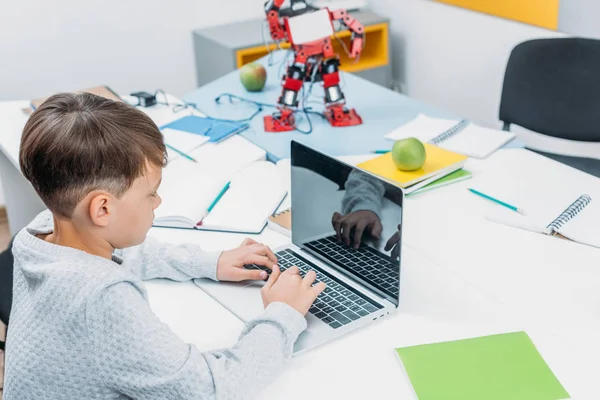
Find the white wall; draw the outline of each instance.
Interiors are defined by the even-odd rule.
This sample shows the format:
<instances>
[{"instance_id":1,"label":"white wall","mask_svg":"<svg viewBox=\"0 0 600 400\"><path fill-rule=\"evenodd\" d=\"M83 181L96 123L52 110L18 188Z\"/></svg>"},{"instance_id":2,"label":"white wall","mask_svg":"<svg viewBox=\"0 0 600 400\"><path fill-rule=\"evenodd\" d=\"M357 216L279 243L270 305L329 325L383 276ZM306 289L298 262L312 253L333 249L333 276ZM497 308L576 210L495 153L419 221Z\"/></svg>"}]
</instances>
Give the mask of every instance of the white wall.
<instances>
[{"instance_id":1,"label":"white wall","mask_svg":"<svg viewBox=\"0 0 600 400\"><path fill-rule=\"evenodd\" d=\"M13 99L27 99L63 90L74 90L99 84L107 84L117 91L126 93L137 90L153 91L158 87L177 95L182 95L194 89L196 85L192 38L193 29L244 19L262 17L264 0L53 0L19 0L3 2L0 18L0 52L3 56L0 65L0 100Z\"/></svg>"},{"instance_id":2,"label":"white wall","mask_svg":"<svg viewBox=\"0 0 600 400\"><path fill-rule=\"evenodd\" d=\"M499 127L498 110L505 67L511 50L517 43L534 38L564 36L564 34L482 14L428 0L369 0L374 11L391 17L392 49L395 79L404 84L406 93L410 96L484 125Z\"/></svg>"},{"instance_id":3,"label":"white wall","mask_svg":"<svg viewBox=\"0 0 600 400\"><path fill-rule=\"evenodd\" d=\"M27 99L44 96L61 90L75 90L105 83L121 94L139 90L153 91L159 88L180 96L196 88L195 67L191 30L243 19L259 18L264 15L263 0L70 0L51 1L20 0L3 2L0 16L0 100ZM4 202L0 187L0 205Z\"/></svg>"},{"instance_id":4,"label":"white wall","mask_svg":"<svg viewBox=\"0 0 600 400\"><path fill-rule=\"evenodd\" d=\"M600 26L598 23L598 15L600 15L600 2L597 0L569 0L560 2L559 17L559 29L565 32L582 36L586 36L594 38L600 38Z\"/></svg>"}]
</instances>

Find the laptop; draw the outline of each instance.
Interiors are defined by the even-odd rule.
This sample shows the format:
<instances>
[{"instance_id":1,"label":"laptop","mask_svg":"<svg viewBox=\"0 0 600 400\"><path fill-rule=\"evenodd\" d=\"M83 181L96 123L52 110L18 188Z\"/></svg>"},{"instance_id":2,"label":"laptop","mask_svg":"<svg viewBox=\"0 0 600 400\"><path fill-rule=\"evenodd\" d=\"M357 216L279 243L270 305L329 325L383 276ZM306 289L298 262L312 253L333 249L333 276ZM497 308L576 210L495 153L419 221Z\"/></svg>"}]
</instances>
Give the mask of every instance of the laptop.
<instances>
[{"instance_id":1,"label":"laptop","mask_svg":"<svg viewBox=\"0 0 600 400\"><path fill-rule=\"evenodd\" d=\"M387 182L380 178L295 141L291 141L291 185L292 229L291 243L273 250L278 258L278 266L282 272L292 266L297 266L303 275L311 269L317 273L316 283L323 281L328 286L317 298L306 317L308 327L299 337L294 346L294 355L316 347L394 312L399 304L403 202L404 196L402 189ZM234 283L197 279L194 283L245 323L264 312L260 289L265 283L253 281ZM250 269L265 269L255 265L246 265Z\"/></svg>"}]
</instances>

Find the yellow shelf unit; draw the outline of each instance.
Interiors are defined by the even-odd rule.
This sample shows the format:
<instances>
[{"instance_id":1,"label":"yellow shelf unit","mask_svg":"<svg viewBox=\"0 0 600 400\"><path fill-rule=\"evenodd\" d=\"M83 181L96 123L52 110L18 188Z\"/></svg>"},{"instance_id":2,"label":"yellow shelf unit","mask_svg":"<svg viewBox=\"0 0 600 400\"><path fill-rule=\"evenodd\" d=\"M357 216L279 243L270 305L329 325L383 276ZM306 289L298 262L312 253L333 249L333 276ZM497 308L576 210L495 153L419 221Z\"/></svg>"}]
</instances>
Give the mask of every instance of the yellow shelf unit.
<instances>
[{"instance_id":1,"label":"yellow shelf unit","mask_svg":"<svg viewBox=\"0 0 600 400\"><path fill-rule=\"evenodd\" d=\"M346 49L349 51L351 47L351 32L346 30L338 32L332 38L332 43L335 51L340 57L340 70L347 72L356 72L388 65L389 61L389 35L388 24L384 23L365 26L365 32L364 47L362 52L357 61L348 56ZM276 44L271 44L240 49L236 52L237 68L261 58L273 51L277 49ZM287 43L283 43L280 47L286 49L291 46ZM340 42L344 43L345 49Z\"/></svg>"}]
</instances>

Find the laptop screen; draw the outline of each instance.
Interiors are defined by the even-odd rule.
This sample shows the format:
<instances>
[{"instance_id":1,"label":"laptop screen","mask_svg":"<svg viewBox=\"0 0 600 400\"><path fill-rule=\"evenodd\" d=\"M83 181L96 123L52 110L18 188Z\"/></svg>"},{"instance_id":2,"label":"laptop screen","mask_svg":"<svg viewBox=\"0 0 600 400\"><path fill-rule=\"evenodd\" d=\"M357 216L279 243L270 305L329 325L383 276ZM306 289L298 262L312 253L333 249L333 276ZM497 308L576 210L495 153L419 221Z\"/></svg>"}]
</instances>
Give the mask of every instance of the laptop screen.
<instances>
[{"instance_id":1,"label":"laptop screen","mask_svg":"<svg viewBox=\"0 0 600 400\"><path fill-rule=\"evenodd\" d=\"M291 153L292 238L294 244L325 262L331 267L385 298L397 306L399 299L403 194L401 189L357 168L353 167L292 140Z\"/></svg>"}]
</instances>

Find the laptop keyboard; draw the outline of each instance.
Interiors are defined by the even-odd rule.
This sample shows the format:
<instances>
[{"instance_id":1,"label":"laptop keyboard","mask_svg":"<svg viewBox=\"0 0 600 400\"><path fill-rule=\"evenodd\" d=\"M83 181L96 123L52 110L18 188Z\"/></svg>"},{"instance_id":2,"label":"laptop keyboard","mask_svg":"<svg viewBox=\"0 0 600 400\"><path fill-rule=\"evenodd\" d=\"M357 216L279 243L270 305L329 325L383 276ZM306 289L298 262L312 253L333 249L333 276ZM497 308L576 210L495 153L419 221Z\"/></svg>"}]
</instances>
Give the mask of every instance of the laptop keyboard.
<instances>
[{"instance_id":1,"label":"laptop keyboard","mask_svg":"<svg viewBox=\"0 0 600 400\"><path fill-rule=\"evenodd\" d=\"M278 266L282 272L293 266L297 266L302 277L310 270L316 271L316 279L314 284L324 281L327 287L317 298L310 309L309 312L333 328L338 328L349 323L383 308L383 306L375 302L349 286L341 282L306 259L289 249L285 249L276 253L278 260ZM245 268L250 269L264 269L266 268L254 265L246 265Z\"/></svg>"},{"instance_id":2,"label":"laptop keyboard","mask_svg":"<svg viewBox=\"0 0 600 400\"><path fill-rule=\"evenodd\" d=\"M392 296L397 296L399 284L399 271L397 266L392 263L390 258L386 258L369 246L362 246L357 249L338 242L336 236L332 236L306 243L306 247L311 249L330 261L362 277L376 286L382 289Z\"/></svg>"}]
</instances>

